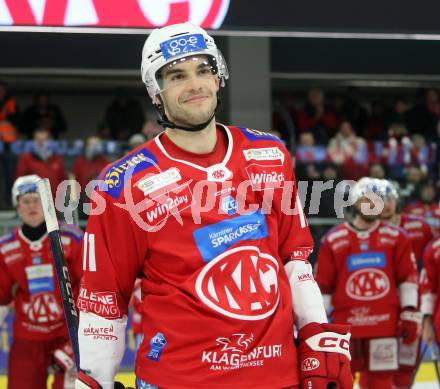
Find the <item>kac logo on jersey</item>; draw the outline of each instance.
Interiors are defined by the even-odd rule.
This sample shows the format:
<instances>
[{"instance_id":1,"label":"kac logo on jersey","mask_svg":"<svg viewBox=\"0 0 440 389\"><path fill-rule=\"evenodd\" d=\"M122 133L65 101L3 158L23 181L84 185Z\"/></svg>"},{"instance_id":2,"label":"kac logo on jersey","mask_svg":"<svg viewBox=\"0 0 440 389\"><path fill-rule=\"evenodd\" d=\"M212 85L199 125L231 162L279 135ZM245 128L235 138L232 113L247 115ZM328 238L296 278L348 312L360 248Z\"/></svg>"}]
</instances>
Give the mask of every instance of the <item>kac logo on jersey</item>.
<instances>
[{"instance_id":1,"label":"kac logo on jersey","mask_svg":"<svg viewBox=\"0 0 440 389\"><path fill-rule=\"evenodd\" d=\"M236 213L238 208L236 200L231 196L229 195L221 199L221 204L220 209L226 214L230 216L235 214Z\"/></svg>"},{"instance_id":2,"label":"kac logo on jersey","mask_svg":"<svg viewBox=\"0 0 440 389\"><path fill-rule=\"evenodd\" d=\"M379 269L368 268L355 271L347 280L345 287L346 295L355 300L366 301L376 300L385 296L390 290L390 282L386 273Z\"/></svg>"},{"instance_id":3,"label":"kac logo on jersey","mask_svg":"<svg viewBox=\"0 0 440 389\"><path fill-rule=\"evenodd\" d=\"M194 231L193 236L200 253L203 259L208 262L231 246L243 240L258 240L268 236L268 230L264 215L260 209L256 213L241 215L234 218L221 221L221 222L203 227Z\"/></svg>"},{"instance_id":4,"label":"kac logo on jersey","mask_svg":"<svg viewBox=\"0 0 440 389\"><path fill-rule=\"evenodd\" d=\"M269 254L261 252L257 246L242 246L228 250L205 265L197 278L195 287L198 296L202 302L215 311L228 317L243 320L260 320L272 315L278 305L280 296L278 283L279 265L277 260Z\"/></svg>"},{"instance_id":5,"label":"kac logo on jersey","mask_svg":"<svg viewBox=\"0 0 440 389\"><path fill-rule=\"evenodd\" d=\"M369 253L352 254L347 258L348 270L351 271L366 268L384 268L386 265L386 260L384 252L367 252Z\"/></svg>"}]
</instances>

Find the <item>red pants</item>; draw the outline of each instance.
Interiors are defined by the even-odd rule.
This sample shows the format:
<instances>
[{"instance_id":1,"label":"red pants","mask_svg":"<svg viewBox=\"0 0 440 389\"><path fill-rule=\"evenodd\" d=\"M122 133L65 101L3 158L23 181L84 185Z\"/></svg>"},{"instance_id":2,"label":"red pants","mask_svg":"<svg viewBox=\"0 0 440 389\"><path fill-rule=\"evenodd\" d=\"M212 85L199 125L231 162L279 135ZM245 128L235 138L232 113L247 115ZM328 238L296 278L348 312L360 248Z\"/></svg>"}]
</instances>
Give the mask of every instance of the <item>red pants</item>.
<instances>
[{"instance_id":1,"label":"red pants","mask_svg":"<svg viewBox=\"0 0 440 389\"><path fill-rule=\"evenodd\" d=\"M51 366L51 355L54 350L64 344L68 340L65 338L58 338L51 340L38 341L34 340L20 339L14 338L9 355L8 366L8 389L28 389L31 387L34 389L47 389L48 368ZM54 377L54 383L52 389L64 389L64 374L60 372L55 372Z\"/></svg>"}]
</instances>

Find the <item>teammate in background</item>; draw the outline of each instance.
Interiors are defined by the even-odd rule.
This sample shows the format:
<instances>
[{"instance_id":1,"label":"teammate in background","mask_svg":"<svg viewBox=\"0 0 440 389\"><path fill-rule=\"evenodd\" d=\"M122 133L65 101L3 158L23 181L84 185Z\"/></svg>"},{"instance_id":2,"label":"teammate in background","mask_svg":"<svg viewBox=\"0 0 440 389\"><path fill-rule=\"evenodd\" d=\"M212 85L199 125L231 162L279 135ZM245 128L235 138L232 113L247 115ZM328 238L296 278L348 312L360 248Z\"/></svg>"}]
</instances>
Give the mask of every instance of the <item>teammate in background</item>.
<instances>
[{"instance_id":1,"label":"teammate in background","mask_svg":"<svg viewBox=\"0 0 440 389\"><path fill-rule=\"evenodd\" d=\"M76 374L72 353L65 323L60 293L57 287L43 212L36 184L41 178L35 175L17 177L12 189L12 201L23 224L2 238L0 242L0 305L6 305L13 301L15 308L15 318L13 330L13 340L8 363L8 389L46 389L49 367L55 367L54 389L62 389L73 388ZM72 227L62 226L61 231L62 243L66 259L70 269L73 283L78 285L81 274L81 249L82 231Z\"/></svg>"},{"instance_id":2,"label":"teammate in background","mask_svg":"<svg viewBox=\"0 0 440 389\"><path fill-rule=\"evenodd\" d=\"M402 211L406 213L421 217L430 225L433 235L436 236L440 233L440 206L438 200L438 190L434 180L425 180L418 185L417 192L417 196L418 200L410 203Z\"/></svg>"},{"instance_id":3,"label":"teammate in background","mask_svg":"<svg viewBox=\"0 0 440 389\"><path fill-rule=\"evenodd\" d=\"M335 323L348 323L352 325L351 361L352 371L361 373L360 388L393 388L393 374L398 368L398 339L401 335L405 344L413 343L420 329L412 319L418 302L418 274L410 239L404 231L380 219L385 193L382 180L367 178L360 179L353 188L351 193L356 213L352 222L346 222L331 229L324 237L318 254L315 278L324 296L327 310L334 308L332 316Z\"/></svg>"},{"instance_id":4,"label":"teammate in background","mask_svg":"<svg viewBox=\"0 0 440 389\"><path fill-rule=\"evenodd\" d=\"M77 388L111 388L123 354L127 308L136 277L141 278L143 340L138 351L135 370L137 388L288 388L303 386L325 389L328 382L335 382L343 389L352 388L352 377L349 367L349 326L328 324L321 295L307 259L314 245L298 198L290 155L278 138L258 131L219 124L215 120L219 90L228 78L226 63L212 38L201 28L185 23L154 30L145 43L142 55L142 78L158 112L165 131L106 168L100 176L103 182L95 197L105 199L105 213L90 216L85 237L85 266L78 303L80 310L79 338L81 366ZM103 336L92 339L84 335L88 327L99 328ZM294 316L299 330L299 345L297 350L293 337ZM267 213L262 210L263 198L271 195L273 199Z\"/></svg>"},{"instance_id":5,"label":"teammate in background","mask_svg":"<svg viewBox=\"0 0 440 389\"><path fill-rule=\"evenodd\" d=\"M413 215L400 213L399 196L399 189L398 184L387 180L381 180L385 186L386 200L384 204L384 209L381 215L382 219L390 222L404 229L408 234L411 240L413 249L417 262L418 268L422 269L422 259L424 250L433 237L430 226L421 218ZM408 388L413 380L417 363L417 357L419 353L420 343L420 337L418 337L413 344L406 345L401 342L399 346L399 372L395 374L394 381L396 388ZM421 322L422 317L419 314Z\"/></svg>"},{"instance_id":6,"label":"teammate in background","mask_svg":"<svg viewBox=\"0 0 440 389\"><path fill-rule=\"evenodd\" d=\"M404 229L411 238L413 250L417 261L418 268L421 269L423 253L428 243L432 240L433 236L431 229L428 223L424 221L422 217L416 216L412 214L405 214L400 211L399 196L399 187L397 183L386 180L383 180L387 194L384 209L381 215L382 219L390 222Z\"/></svg>"}]
</instances>

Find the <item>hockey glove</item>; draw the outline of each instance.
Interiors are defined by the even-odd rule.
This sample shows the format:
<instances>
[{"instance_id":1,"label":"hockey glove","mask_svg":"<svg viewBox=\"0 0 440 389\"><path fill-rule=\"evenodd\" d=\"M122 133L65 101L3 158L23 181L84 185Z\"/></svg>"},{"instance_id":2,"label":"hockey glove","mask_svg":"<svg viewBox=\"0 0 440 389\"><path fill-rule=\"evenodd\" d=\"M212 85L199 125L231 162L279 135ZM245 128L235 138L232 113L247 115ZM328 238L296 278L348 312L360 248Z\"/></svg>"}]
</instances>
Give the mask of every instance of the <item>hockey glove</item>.
<instances>
[{"instance_id":1,"label":"hockey glove","mask_svg":"<svg viewBox=\"0 0 440 389\"><path fill-rule=\"evenodd\" d=\"M312 322L300 329L298 334L299 344L300 374L302 388L306 389L327 389L328 385L341 389L349 389L353 388L353 378L350 367L350 350L349 352L350 338L349 325L323 324Z\"/></svg>"},{"instance_id":2,"label":"hockey glove","mask_svg":"<svg viewBox=\"0 0 440 389\"><path fill-rule=\"evenodd\" d=\"M52 353L52 357L54 368L60 371L64 372L73 371L75 368L75 364L73 352L70 342L66 342L63 346L57 349Z\"/></svg>"},{"instance_id":3,"label":"hockey glove","mask_svg":"<svg viewBox=\"0 0 440 389\"><path fill-rule=\"evenodd\" d=\"M102 389L102 386L95 380L84 372L83 371L79 371L77 379L75 382L75 389ZM119 382L115 382L114 385L114 389L134 389L130 387L126 388L123 384Z\"/></svg>"},{"instance_id":4,"label":"hockey glove","mask_svg":"<svg viewBox=\"0 0 440 389\"><path fill-rule=\"evenodd\" d=\"M417 340L421 333L423 317L422 313L418 311L414 308L405 308L400 312L400 317L398 323L398 336L402 337L404 344L411 344Z\"/></svg>"}]
</instances>

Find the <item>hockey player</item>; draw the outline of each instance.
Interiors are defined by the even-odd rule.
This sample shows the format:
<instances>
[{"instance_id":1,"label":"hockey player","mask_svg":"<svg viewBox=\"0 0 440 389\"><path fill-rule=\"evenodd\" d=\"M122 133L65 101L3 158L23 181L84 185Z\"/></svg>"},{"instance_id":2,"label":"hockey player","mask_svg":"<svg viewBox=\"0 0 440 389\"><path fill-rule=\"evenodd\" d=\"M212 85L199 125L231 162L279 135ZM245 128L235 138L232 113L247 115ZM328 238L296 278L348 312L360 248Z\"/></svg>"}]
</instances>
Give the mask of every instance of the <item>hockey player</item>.
<instances>
[{"instance_id":1,"label":"hockey player","mask_svg":"<svg viewBox=\"0 0 440 389\"><path fill-rule=\"evenodd\" d=\"M421 217L430 225L433 235L436 236L440 233L440 206L438 200L438 189L436 183L432 180L424 180L419 185L417 189L417 200L410 203L403 209L403 212Z\"/></svg>"},{"instance_id":2,"label":"hockey player","mask_svg":"<svg viewBox=\"0 0 440 389\"><path fill-rule=\"evenodd\" d=\"M12 201L23 224L2 238L0 244L0 304L5 305L13 301L15 309L15 317L13 329L13 340L8 363L8 389L46 389L49 366L55 367L54 389L62 389L73 388L76 374L72 353L65 323L60 294L55 277L55 270L52 262L48 236L36 183L41 178L35 175L17 177L12 189ZM62 225L61 230L61 239L65 255L72 274L72 281L75 285L77 294L81 270L80 258L81 250L82 230Z\"/></svg>"},{"instance_id":3,"label":"hockey player","mask_svg":"<svg viewBox=\"0 0 440 389\"><path fill-rule=\"evenodd\" d=\"M426 247L433 237L430 226L421 218L413 215L400 213L398 184L387 180L382 180L385 187L385 195L384 209L380 217L404 229L408 234L411 239L413 249L417 262L418 268L421 269L423 253ZM413 344L404 344L402 341L399 347L399 370L394 377L395 388L408 388L413 380L417 363L417 357L419 353L420 343L420 335ZM421 326L422 315L414 315L414 318L419 318Z\"/></svg>"},{"instance_id":4,"label":"hockey player","mask_svg":"<svg viewBox=\"0 0 440 389\"><path fill-rule=\"evenodd\" d=\"M439 297L440 289L440 280L439 276L440 266L440 237L437 237L428 244L423 256L423 268L421 273L420 286L421 301L420 304L420 310L424 316L423 327L423 338L428 346L433 340L440 344L440 314L439 305L440 301Z\"/></svg>"},{"instance_id":5,"label":"hockey player","mask_svg":"<svg viewBox=\"0 0 440 389\"><path fill-rule=\"evenodd\" d=\"M312 249L312 239L297 195L290 155L278 138L255 130L221 125L215 121L219 89L229 77L226 64L212 38L201 28L185 23L154 30L145 43L142 56L142 78L158 112L165 131L106 168L100 176L103 182L95 197L98 202L105 201L105 212L90 216L85 237L84 273L78 304L80 311L79 337L81 366L77 388L111 388L123 354L127 307L136 277L142 278L142 341L136 359L137 388L274 388L326 388L329 382L334 382L341 388L352 388L352 377L349 367L349 326L327 324L322 297L312 275L308 257ZM295 346L293 336L294 317L299 330L299 347ZM85 336L89 328L99 329L101 335L93 338Z\"/></svg>"},{"instance_id":6,"label":"hockey player","mask_svg":"<svg viewBox=\"0 0 440 389\"><path fill-rule=\"evenodd\" d=\"M419 329L412 319L417 303L417 270L410 239L403 230L379 219L383 208L384 193L382 180L363 178L354 186L351 193L356 213L352 222L346 222L335 227L327 233L323 239L317 258L316 278L324 297L329 312L332 304L334 310L332 315L334 323L348 323L352 325L352 371L361 372L361 388L393 388L393 373L398 369L398 337L403 335L405 344L411 344L415 339Z\"/></svg>"}]
</instances>

